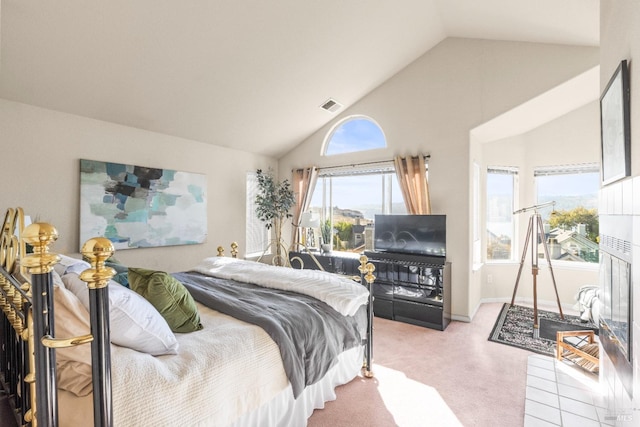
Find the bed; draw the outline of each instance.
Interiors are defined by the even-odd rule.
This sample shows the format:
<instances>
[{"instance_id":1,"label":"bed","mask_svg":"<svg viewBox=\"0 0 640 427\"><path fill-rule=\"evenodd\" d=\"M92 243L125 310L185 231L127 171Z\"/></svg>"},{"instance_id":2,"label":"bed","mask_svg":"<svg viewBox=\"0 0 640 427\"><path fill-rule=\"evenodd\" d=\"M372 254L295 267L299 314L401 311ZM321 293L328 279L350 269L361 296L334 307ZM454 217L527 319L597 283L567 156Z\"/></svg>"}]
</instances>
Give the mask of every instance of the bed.
<instances>
[{"instance_id":1,"label":"bed","mask_svg":"<svg viewBox=\"0 0 640 427\"><path fill-rule=\"evenodd\" d=\"M106 239L91 239L81 250L85 260L50 253L48 248L56 236L54 228L44 224L33 224L23 231L22 209L10 209L5 217L1 249L0 302L3 312L1 331L3 348L0 374L21 424L73 426L84 425L138 426L143 425L235 426L304 425L314 409L335 398L335 387L350 381L363 371L365 377L371 377L371 288L373 266L362 259L363 284L327 272L277 267L230 257L211 257L198 261L190 271L170 273L114 264L112 247ZM34 248L30 255L19 237Z\"/></svg>"}]
</instances>

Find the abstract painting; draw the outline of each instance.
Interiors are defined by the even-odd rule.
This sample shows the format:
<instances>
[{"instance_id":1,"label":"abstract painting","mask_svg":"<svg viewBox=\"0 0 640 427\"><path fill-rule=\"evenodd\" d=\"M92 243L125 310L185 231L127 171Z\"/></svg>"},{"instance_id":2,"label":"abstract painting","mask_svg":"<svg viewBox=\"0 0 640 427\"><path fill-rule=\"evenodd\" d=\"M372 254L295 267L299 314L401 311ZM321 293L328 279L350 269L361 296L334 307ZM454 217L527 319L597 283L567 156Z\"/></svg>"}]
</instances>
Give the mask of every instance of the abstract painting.
<instances>
[{"instance_id":1,"label":"abstract painting","mask_svg":"<svg viewBox=\"0 0 640 427\"><path fill-rule=\"evenodd\" d=\"M134 248L197 244L205 242L207 234L206 175L172 170L80 159L80 247L87 240L93 237L105 237L111 240L116 250Z\"/></svg>"}]
</instances>

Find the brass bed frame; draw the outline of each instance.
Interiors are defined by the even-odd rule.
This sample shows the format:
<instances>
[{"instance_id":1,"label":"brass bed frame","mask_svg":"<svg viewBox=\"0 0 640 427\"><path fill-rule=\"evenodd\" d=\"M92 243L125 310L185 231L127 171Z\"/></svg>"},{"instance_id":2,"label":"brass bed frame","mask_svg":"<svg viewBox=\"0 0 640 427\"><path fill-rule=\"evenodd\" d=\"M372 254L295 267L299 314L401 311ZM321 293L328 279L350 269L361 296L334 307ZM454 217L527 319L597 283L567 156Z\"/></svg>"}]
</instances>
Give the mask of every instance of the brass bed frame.
<instances>
[{"instance_id":1,"label":"brass bed frame","mask_svg":"<svg viewBox=\"0 0 640 427\"><path fill-rule=\"evenodd\" d=\"M80 278L87 283L89 291L91 333L83 336L59 338L55 335L53 294L53 267L60 259L48 247L59 237L55 227L45 223L36 223L25 226L25 217L22 208L9 208L6 213L0 236L0 308L4 314L0 318L0 387L6 391L17 422L19 426L58 426L58 410L55 348L91 344L93 385L94 427L113 426L111 386L111 357L110 348L108 282L116 272L104 263L115 251L109 239L99 237L90 239L82 246L81 253L93 267L81 273ZM374 266L363 256L360 260L361 282L369 288L367 334L365 340L365 358L363 362L363 375L368 378L372 377L372 345L373 301L371 287L374 280ZM232 257L237 255L237 243L232 245ZM224 253L219 247L219 256Z\"/></svg>"}]
</instances>

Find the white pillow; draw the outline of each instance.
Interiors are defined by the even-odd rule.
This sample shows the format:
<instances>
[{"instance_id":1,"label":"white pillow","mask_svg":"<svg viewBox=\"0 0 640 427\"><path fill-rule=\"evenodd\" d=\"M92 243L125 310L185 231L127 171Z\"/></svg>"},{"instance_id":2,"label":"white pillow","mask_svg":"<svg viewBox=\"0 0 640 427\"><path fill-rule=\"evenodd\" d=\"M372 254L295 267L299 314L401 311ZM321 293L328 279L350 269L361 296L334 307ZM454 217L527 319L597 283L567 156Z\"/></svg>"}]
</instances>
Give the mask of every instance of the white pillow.
<instances>
[{"instance_id":1,"label":"white pillow","mask_svg":"<svg viewBox=\"0 0 640 427\"><path fill-rule=\"evenodd\" d=\"M108 284L109 295L110 335L111 343L153 355L172 354L177 354L178 344L177 340L166 321L154 307L145 299L135 292L112 280ZM89 311L89 291L86 283L79 278L78 274L69 273L61 277L67 289L74 293L86 308Z\"/></svg>"},{"instance_id":2,"label":"white pillow","mask_svg":"<svg viewBox=\"0 0 640 427\"><path fill-rule=\"evenodd\" d=\"M92 267L88 262L81 259L78 259L67 256L66 255L58 254L60 258L60 262L54 265L54 269L61 277L68 273L75 273L79 274L83 271Z\"/></svg>"}]
</instances>

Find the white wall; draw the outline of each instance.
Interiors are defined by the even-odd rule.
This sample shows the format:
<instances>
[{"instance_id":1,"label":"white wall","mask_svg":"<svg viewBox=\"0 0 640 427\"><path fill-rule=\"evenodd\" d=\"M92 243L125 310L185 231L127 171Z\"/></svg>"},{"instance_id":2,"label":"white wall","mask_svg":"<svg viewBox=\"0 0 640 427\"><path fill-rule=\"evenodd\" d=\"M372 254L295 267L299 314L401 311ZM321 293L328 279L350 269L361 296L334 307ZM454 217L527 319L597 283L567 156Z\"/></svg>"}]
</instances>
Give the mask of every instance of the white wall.
<instances>
[{"instance_id":1,"label":"white wall","mask_svg":"<svg viewBox=\"0 0 640 427\"><path fill-rule=\"evenodd\" d=\"M480 279L475 274L472 278L470 222L471 187L470 182L471 149L469 131L477 126L597 65L599 49L540 44L451 38L444 41L341 114L281 159L279 165L281 171L311 165L326 166L373 160L387 160L396 155L431 154L429 165L429 178L433 213L447 215L448 257L452 264L452 314L459 319L469 319L480 302ZM342 118L355 114L367 115L379 123L387 138L388 148L360 155L348 154L317 159L324 137L334 123Z\"/></svg>"},{"instance_id":2,"label":"white wall","mask_svg":"<svg viewBox=\"0 0 640 427\"><path fill-rule=\"evenodd\" d=\"M208 235L206 243L197 245L122 250L115 255L127 264L173 272L189 268L202 258L215 255L217 246L222 245L228 249L231 241L237 241L243 253L245 230L245 173L261 168L278 167L274 159L169 136L57 112L0 99L0 141L2 164L0 171L1 208L3 213L10 207L23 207L25 213L55 225L60 235L51 252L64 253L77 253L79 249L79 162L81 158L202 173L207 175Z\"/></svg>"},{"instance_id":3,"label":"white wall","mask_svg":"<svg viewBox=\"0 0 640 427\"><path fill-rule=\"evenodd\" d=\"M609 400L609 410L612 415L630 415L632 419L627 422L615 424L627 426L638 425L640 418L640 337L640 107L640 70L637 63L640 57L640 4L637 0L602 0L600 25L601 29L601 65L600 86L602 92L622 59L629 60L631 100L631 151L632 173L631 177L605 187L601 191L601 212L609 214L633 214L632 259L633 306L632 311L632 347L634 384L633 389L634 400L630 398L623 390L606 354L601 361L601 382L607 389Z\"/></svg>"},{"instance_id":4,"label":"white wall","mask_svg":"<svg viewBox=\"0 0 640 427\"><path fill-rule=\"evenodd\" d=\"M519 168L518 204L519 208L536 205L535 183L533 173L535 167L585 163L599 163L600 151L599 103L595 101L585 106L524 134L492 142L481 144L483 162L482 170L486 171L487 166L513 166ZM488 263L484 265L482 273L482 298L486 300L504 300L506 295L510 300L514 289L530 216L530 212L515 216L518 226L518 235L514 242L517 251L516 263ZM594 285L598 283L598 265L575 264L566 262L558 262L552 265L560 300L564 308L570 308L575 302L575 295L581 285ZM556 297L550 271L541 263L541 269L537 279L538 302L556 305ZM532 277L530 255L527 254L518 287L517 298L526 301L532 301Z\"/></svg>"}]
</instances>

